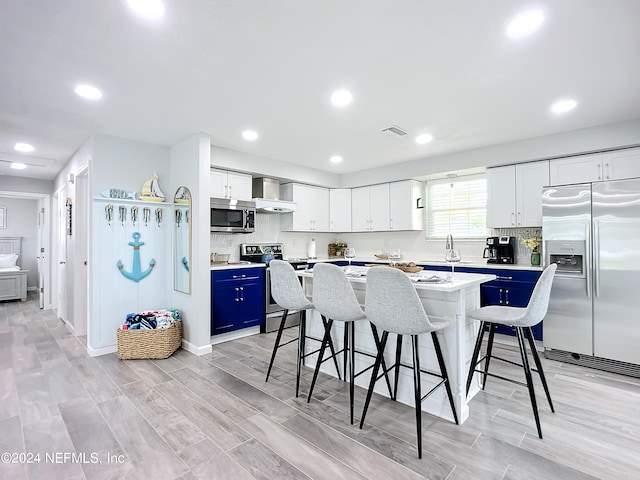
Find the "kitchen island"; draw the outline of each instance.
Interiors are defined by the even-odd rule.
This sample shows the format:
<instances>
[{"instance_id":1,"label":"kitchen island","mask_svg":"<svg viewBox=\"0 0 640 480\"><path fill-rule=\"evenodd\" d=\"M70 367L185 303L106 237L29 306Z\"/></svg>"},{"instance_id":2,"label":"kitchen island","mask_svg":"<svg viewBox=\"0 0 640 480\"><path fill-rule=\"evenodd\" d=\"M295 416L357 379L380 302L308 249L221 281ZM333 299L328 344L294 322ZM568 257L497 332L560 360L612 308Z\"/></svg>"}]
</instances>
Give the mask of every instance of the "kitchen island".
<instances>
[{"instance_id":1,"label":"kitchen island","mask_svg":"<svg viewBox=\"0 0 640 480\"><path fill-rule=\"evenodd\" d=\"M415 287L427 314L435 320L447 320L450 324L438 333L446 363L459 421L463 422L470 416L465 391L466 378L479 323L466 317L466 311L480 307L480 284L496 279L494 275L463 273L456 273L453 281L438 283L434 277L446 278L446 272L424 270L416 274L409 274L415 281ZM422 402L422 409L431 414L453 420L445 390L440 388ZM376 355L376 348L368 321L356 321L356 349ZM420 337L420 360L422 368L438 372L438 364L429 333ZM401 368L398 386L398 400L413 406L413 378L410 370ZM352 267L353 274L348 277L360 303L364 305L366 282L366 271L370 268L388 268L384 267ZM319 312L311 310L307 324L307 334L320 338L324 333ZM309 271L298 271L307 295L312 298L313 273ZM342 322L334 322L332 338L337 350L342 349L343 327ZM411 364L411 349L410 337L405 336L403 342L402 363ZM364 355L356 355L356 372L372 364L372 359ZM437 382L437 378L422 374L423 392L429 391ZM356 384L366 389L370 379L369 373L356 377ZM388 391L384 380L376 384L375 392L388 397ZM336 372L332 362L324 362L321 371L335 376ZM393 351L389 347L385 353L385 360L389 366L394 362ZM316 364L317 354L306 358L306 365L313 368ZM469 394L470 399L478 390L478 382L473 382ZM306 354L315 349L317 345L308 345ZM387 345L395 345L395 338L390 338ZM418 281L421 276L423 281Z\"/></svg>"}]
</instances>

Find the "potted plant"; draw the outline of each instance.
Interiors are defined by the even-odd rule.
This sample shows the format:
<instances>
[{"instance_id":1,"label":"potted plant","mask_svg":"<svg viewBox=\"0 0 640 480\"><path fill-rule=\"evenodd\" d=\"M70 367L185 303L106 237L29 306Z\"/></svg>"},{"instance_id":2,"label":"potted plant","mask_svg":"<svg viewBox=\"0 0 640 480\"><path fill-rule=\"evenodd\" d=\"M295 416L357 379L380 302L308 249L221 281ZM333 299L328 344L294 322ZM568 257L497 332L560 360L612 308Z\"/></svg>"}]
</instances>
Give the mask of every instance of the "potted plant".
<instances>
[{"instance_id":1,"label":"potted plant","mask_svg":"<svg viewBox=\"0 0 640 480\"><path fill-rule=\"evenodd\" d=\"M522 240L524 244L531 249L531 266L540 266L540 255L539 248L541 244L541 238L536 237L528 238Z\"/></svg>"}]
</instances>

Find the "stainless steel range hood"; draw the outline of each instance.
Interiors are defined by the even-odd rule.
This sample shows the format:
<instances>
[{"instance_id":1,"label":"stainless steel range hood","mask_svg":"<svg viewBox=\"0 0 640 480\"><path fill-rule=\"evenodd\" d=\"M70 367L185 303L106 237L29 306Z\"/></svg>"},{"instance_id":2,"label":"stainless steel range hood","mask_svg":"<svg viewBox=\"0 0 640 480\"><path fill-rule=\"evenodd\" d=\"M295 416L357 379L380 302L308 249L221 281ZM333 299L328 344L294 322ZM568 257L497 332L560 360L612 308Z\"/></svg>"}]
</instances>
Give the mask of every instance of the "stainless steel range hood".
<instances>
[{"instance_id":1,"label":"stainless steel range hood","mask_svg":"<svg viewBox=\"0 0 640 480\"><path fill-rule=\"evenodd\" d=\"M296 203L279 199L279 189L280 185L278 180L269 178L254 178L252 192L253 200L256 204L256 209L261 212L272 213L289 213L296 211Z\"/></svg>"}]
</instances>

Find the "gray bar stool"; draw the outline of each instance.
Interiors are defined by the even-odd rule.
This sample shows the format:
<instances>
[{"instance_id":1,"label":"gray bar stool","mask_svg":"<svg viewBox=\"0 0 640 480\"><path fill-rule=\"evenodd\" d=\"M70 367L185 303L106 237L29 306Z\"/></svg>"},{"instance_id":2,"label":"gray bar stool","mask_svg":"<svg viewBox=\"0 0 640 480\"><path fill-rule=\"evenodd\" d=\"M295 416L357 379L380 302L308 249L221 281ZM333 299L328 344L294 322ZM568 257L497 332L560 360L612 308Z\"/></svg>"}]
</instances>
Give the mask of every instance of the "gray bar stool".
<instances>
[{"instance_id":1,"label":"gray bar stool","mask_svg":"<svg viewBox=\"0 0 640 480\"><path fill-rule=\"evenodd\" d=\"M487 376L499 378L528 388L532 407L539 437L543 439L531 371L538 371L551 411L555 412L539 355L537 351L532 333L530 328L542 321L547 312L552 284L557 265L552 263L543 272L536 284L527 307L522 308L506 306L487 306L467 312L467 316L480 321L480 328L471 361L466 387L467 395L475 372L483 374L483 382L482 389L486 386ZM497 325L503 325L515 328L522 364L493 355L492 350L495 331ZM524 368L526 383L487 372L491 358ZM486 325L489 327L489 337L485 356L479 359L484 334ZM526 351L525 336L528 341L537 370L531 368ZM486 362L483 369L476 368L482 361Z\"/></svg>"},{"instance_id":2,"label":"gray bar stool","mask_svg":"<svg viewBox=\"0 0 640 480\"><path fill-rule=\"evenodd\" d=\"M366 415L376 382L383 375L377 376L381 365L385 375L387 370L384 365L384 351L389 333L397 333L395 364L388 369L395 369L394 389L393 400L397 395L398 376L400 367L413 368L418 457L422 458L421 402L443 384L445 387L455 422L459 423L442 351L436 332L447 326L450 322L432 322L427 315L414 286L405 273L396 268L370 268L367 277L365 310L370 321L383 331L359 427L363 427ZM420 368L418 335L431 333L433 343L440 370L440 372L432 372ZM402 335L411 335L413 351L413 366L401 364ZM423 396L421 392L421 372L441 378L440 382Z\"/></svg>"},{"instance_id":3,"label":"gray bar stool","mask_svg":"<svg viewBox=\"0 0 640 480\"><path fill-rule=\"evenodd\" d=\"M284 309L274 345L265 381L268 381L278 349L297 340L298 346L296 372L296 398L299 394L299 390L301 366L305 357L317 353L319 349L305 355L305 340L309 338L320 342L320 339L306 335L306 310L313 308L313 304L307 299L294 269L289 262L278 260L272 260L269 264L269 268L271 287L271 294L276 303ZM280 344L288 313L293 310L300 310L300 319L298 337ZM329 342L329 349L335 354L333 343ZM338 369L337 360L334 360L336 369Z\"/></svg>"},{"instance_id":4,"label":"gray bar stool","mask_svg":"<svg viewBox=\"0 0 640 480\"><path fill-rule=\"evenodd\" d=\"M334 321L344 322L344 338L343 349L337 353L343 353L344 367L344 378L347 379L347 358L349 367L348 376L350 391L350 421L353 425L354 417L354 379L361 374L371 369L373 364L355 374L355 353L363 354L373 358L372 354L355 350L355 322L359 320L367 320L366 316L359 304L355 294L344 271L336 265L319 263L314 266L313 273L313 299L314 307L322 316L325 329L325 333L310 388L307 401L310 402L321 364L330 358L323 359L325 349L331 340L331 329ZM375 326L371 323L372 333L377 347L379 344L379 338ZM391 396L391 385L387 376L387 384ZM336 353L331 353L335 361Z\"/></svg>"}]
</instances>

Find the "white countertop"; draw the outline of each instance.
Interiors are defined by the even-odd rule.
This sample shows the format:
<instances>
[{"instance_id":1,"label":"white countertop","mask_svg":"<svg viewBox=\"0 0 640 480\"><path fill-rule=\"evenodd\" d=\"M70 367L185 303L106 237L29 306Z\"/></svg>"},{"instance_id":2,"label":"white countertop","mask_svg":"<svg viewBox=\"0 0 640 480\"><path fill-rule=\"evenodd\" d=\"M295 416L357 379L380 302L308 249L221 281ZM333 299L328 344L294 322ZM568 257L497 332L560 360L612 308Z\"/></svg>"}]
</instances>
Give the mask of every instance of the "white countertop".
<instances>
[{"instance_id":1,"label":"white countertop","mask_svg":"<svg viewBox=\"0 0 640 480\"><path fill-rule=\"evenodd\" d=\"M253 268L263 268L267 266L265 263L256 263L232 262L230 263L215 263L211 264L211 270L225 270L232 269Z\"/></svg>"},{"instance_id":2,"label":"white countertop","mask_svg":"<svg viewBox=\"0 0 640 480\"><path fill-rule=\"evenodd\" d=\"M432 283L416 281L420 278L431 278L436 276L445 279L447 278L447 272L428 270L424 270L417 273L406 273L413 280L416 290L435 290L445 292L453 292L494 280L497 276L488 274L477 274L456 272L453 281L447 281L443 283ZM352 274L347 274L351 283L366 283L366 272L371 268L380 268L378 267L369 267L351 266ZM309 278L313 278L313 270L300 270L296 272L300 277Z\"/></svg>"},{"instance_id":3,"label":"white countertop","mask_svg":"<svg viewBox=\"0 0 640 480\"><path fill-rule=\"evenodd\" d=\"M543 266L532 266L526 263L520 264L489 264L484 261L462 261L456 264L456 269L464 267L471 268L487 268L494 269L517 270L522 270L543 271ZM408 262L412 261L420 266L427 266L431 265L436 266L449 266L449 264L443 260L408 260L402 259L401 262ZM383 260L373 257L357 257L351 261L357 262L386 264L389 261ZM335 257L329 258L325 257L311 260L307 260L311 263L325 262L342 261L348 261L342 257Z\"/></svg>"}]
</instances>

